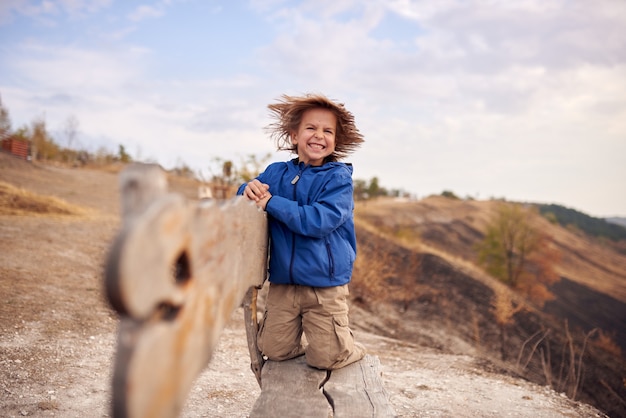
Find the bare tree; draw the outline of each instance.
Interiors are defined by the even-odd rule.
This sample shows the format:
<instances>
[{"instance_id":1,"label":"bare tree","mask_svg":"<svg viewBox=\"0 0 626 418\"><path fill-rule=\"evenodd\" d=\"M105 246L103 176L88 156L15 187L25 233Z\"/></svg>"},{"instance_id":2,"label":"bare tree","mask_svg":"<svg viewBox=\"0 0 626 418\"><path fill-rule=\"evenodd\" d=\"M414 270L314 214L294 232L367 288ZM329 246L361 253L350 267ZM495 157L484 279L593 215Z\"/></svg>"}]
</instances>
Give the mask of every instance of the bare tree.
<instances>
[{"instance_id":1,"label":"bare tree","mask_svg":"<svg viewBox=\"0 0 626 418\"><path fill-rule=\"evenodd\" d=\"M10 121L8 109L4 106L0 96L0 140L3 140L11 135L11 121Z\"/></svg>"},{"instance_id":2,"label":"bare tree","mask_svg":"<svg viewBox=\"0 0 626 418\"><path fill-rule=\"evenodd\" d=\"M67 148L71 150L75 144L76 139L78 135L79 122L75 115L71 115L66 119L63 131L67 142Z\"/></svg>"}]
</instances>

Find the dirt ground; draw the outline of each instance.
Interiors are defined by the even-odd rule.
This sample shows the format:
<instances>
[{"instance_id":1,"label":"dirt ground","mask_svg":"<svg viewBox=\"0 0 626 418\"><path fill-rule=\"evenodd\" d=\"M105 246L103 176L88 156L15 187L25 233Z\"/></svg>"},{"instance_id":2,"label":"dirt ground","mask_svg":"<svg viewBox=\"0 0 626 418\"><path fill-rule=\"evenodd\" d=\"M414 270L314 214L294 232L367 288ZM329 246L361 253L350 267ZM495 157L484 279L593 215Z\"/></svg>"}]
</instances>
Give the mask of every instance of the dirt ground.
<instances>
[{"instance_id":1,"label":"dirt ground","mask_svg":"<svg viewBox=\"0 0 626 418\"><path fill-rule=\"evenodd\" d=\"M82 216L0 215L0 416L9 417L31 416L42 417L110 417L110 390L117 318L105 301L102 289L102 268L109 244L119 226L118 209L117 174L109 172L35 165L0 154L0 180L40 195L56 196L69 203L90 209ZM368 331L370 321L360 321L368 312L358 310L353 317L356 338L367 346L370 353L380 357L383 381L390 400L399 417L599 417L604 415L588 405L575 402L547 388L502 374L470 355L449 354L376 335ZM246 417L260 391L250 368L242 312L239 308L223 333L210 365L198 378L188 397L183 413L183 417Z\"/></svg>"}]
</instances>

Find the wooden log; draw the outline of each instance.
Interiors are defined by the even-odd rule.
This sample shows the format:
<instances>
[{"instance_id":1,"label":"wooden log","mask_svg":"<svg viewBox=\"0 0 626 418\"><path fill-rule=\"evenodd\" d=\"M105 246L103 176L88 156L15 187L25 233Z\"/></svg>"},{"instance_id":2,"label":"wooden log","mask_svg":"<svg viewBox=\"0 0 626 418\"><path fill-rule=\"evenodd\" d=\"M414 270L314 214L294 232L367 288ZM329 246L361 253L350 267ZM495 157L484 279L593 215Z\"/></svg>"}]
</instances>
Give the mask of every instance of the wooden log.
<instances>
[{"instance_id":1,"label":"wooden log","mask_svg":"<svg viewBox=\"0 0 626 418\"><path fill-rule=\"evenodd\" d=\"M383 386L379 369L380 363L377 356L366 355L364 359L340 369L331 371L324 371L312 368L306 364L304 356L291 360L281 362L267 361L262 370L262 391L250 414L250 418L289 417L324 418L330 417L341 418L353 417L357 418L366 417L387 418L396 416Z\"/></svg>"},{"instance_id":2,"label":"wooden log","mask_svg":"<svg viewBox=\"0 0 626 418\"><path fill-rule=\"evenodd\" d=\"M242 197L221 203L188 201L181 196L167 193L165 175L162 169L154 165L137 164L129 167L121 177L123 227L111 247L105 269L105 287L110 302L120 315L112 393L113 416L118 417L174 417L179 415L194 380L209 362L222 329L251 286L259 286L264 282L267 263L267 215Z\"/></svg>"},{"instance_id":3,"label":"wooden log","mask_svg":"<svg viewBox=\"0 0 626 418\"><path fill-rule=\"evenodd\" d=\"M262 368L264 363L264 359L257 345L258 322L257 315L257 304L258 288L253 286L248 291L244 298L243 304L244 312L244 321L246 332L248 346L251 362L251 369L255 376L260 387L262 387Z\"/></svg>"},{"instance_id":4,"label":"wooden log","mask_svg":"<svg viewBox=\"0 0 626 418\"><path fill-rule=\"evenodd\" d=\"M309 367L305 362L304 355L294 359L280 362L266 361L262 370L262 393L256 401L250 414L250 418L289 417L314 418L327 418L331 412L330 405L320 389L327 377L327 372Z\"/></svg>"},{"instance_id":5,"label":"wooden log","mask_svg":"<svg viewBox=\"0 0 626 418\"><path fill-rule=\"evenodd\" d=\"M378 357L366 355L362 360L337 370L332 371L329 380L323 385L323 391L333 408L335 418L359 417L396 417L395 413L390 404L381 379L380 364Z\"/></svg>"}]
</instances>

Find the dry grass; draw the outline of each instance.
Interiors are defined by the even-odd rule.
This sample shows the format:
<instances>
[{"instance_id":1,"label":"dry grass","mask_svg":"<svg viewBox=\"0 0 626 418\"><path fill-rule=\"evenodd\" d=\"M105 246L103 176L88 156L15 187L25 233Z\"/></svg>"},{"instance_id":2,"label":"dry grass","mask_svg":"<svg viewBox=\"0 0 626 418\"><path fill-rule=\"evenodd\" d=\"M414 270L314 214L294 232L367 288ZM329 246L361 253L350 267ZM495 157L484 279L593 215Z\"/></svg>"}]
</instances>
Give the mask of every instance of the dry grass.
<instances>
[{"instance_id":1,"label":"dry grass","mask_svg":"<svg viewBox=\"0 0 626 418\"><path fill-rule=\"evenodd\" d=\"M592 345L603 350L608 353L616 357L622 357L622 351L615 341L615 333L610 333L600 330L599 329L595 339L591 341ZM626 387L626 380L625 385Z\"/></svg>"},{"instance_id":2,"label":"dry grass","mask_svg":"<svg viewBox=\"0 0 626 418\"><path fill-rule=\"evenodd\" d=\"M15 187L7 183L0 181L0 215L54 215L77 216L84 216L90 213L89 209L70 204L56 197L39 195L20 188Z\"/></svg>"},{"instance_id":3,"label":"dry grass","mask_svg":"<svg viewBox=\"0 0 626 418\"><path fill-rule=\"evenodd\" d=\"M445 251L428 244L421 240L417 232L413 232L410 239L406 233L398 233L379 226L375 225L362 214L366 211L357 209L355 213L355 224L373 234L388 240L401 247L417 252L435 255L449 262L461 271L490 286L498 286L499 282L489 275L481 268L471 261L464 259L456 255L452 252ZM405 231L409 228L407 228L401 231Z\"/></svg>"},{"instance_id":4,"label":"dry grass","mask_svg":"<svg viewBox=\"0 0 626 418\"><path fill-rule=\"evenodd\" d=\"M355 218L368 226L373 230L404 247L437 255L445 259L472 276L486 283L493 280L469 258L468 244L451 238L457 234L464 235L463 225L482 232L495 212L499 201L463 201L434 196L413 202L403 202L390 199L383 199L356 203ZM626 257L613 249L599 245L596 240L583 235L578 235L565 228L552 224L540 215L535 215L531 221L533 226L551 236L551 247L565 255L555 265L556 274L626 302L626 284L624 272L626 268ZM442 242L443 236L426 238L421 231L427 231L444 225L445 237L450 241ZM415 238L412 243L410 238Z\"/></svg>"}]
</instances>

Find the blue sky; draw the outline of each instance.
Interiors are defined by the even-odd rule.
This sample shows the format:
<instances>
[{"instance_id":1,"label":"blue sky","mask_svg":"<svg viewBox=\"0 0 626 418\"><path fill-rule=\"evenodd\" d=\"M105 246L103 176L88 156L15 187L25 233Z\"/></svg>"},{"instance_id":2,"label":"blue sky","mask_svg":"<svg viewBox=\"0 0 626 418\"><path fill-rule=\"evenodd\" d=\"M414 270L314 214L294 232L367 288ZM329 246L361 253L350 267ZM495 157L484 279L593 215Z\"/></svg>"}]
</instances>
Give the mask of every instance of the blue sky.
<instances>
[{"instance_id":1,"label":"blue sky","mask_svg":"<svg viewBox=\"0 0 626 418\"><path fill-rule=\"evenodd\" d=\"M205 172L216 157L237 162L246 156L272 153L272 160L290 159L289 153L277 152L262 128L269 123L267 105L283 94L321 92L346 104L367 141L349 160L355 167L355 178L370 179L376 175L384 187L404 189L420 197L450 190L462 197L491 198L562 204L595 216L626 216L626 3L622 0L261 0L239 1L195 0L127 1L116 0L3 0L0 4L0 94L15 129L42 117L59 144L68 145L64 130L70 116L79 120L77 145L94 152L103 145L114 152L121 143L135 159L157 161L168 169L181 163Z\"/></svg>"}]
</instances>

